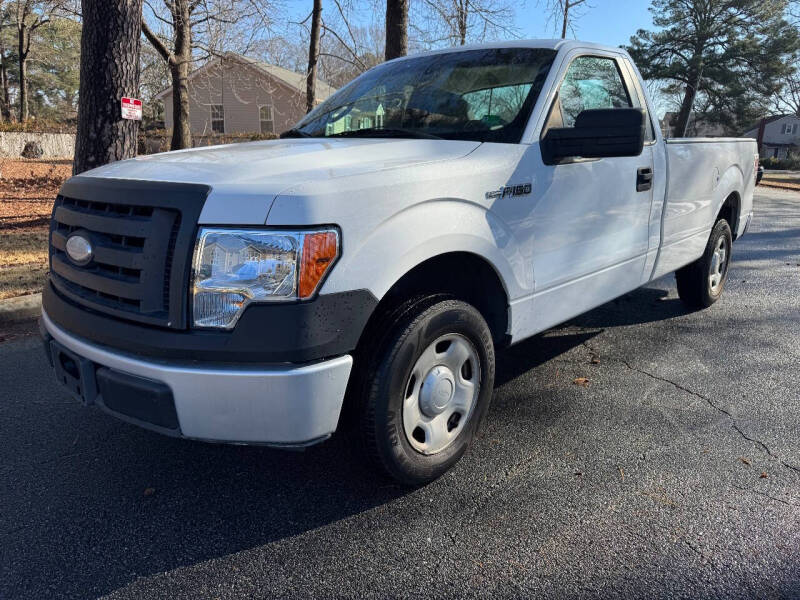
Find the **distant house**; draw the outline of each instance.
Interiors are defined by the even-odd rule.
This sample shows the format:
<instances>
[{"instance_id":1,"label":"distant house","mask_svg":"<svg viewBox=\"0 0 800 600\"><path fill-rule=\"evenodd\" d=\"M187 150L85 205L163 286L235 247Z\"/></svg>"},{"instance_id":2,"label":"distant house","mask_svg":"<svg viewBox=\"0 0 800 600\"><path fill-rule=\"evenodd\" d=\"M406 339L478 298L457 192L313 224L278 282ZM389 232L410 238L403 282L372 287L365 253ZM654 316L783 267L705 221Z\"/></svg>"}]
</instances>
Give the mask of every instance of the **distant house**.
<instances>
[{"instance_id":1,"label":"distant house","mask_svg":"<svg viewBox=\"0 0 800 600\"><path fill-rule=\"evenodd\" d=\"M373 100L367 100L361 102L345 115L337 119L330 121L326 124L326 134L327 136L357 129L362 129L375 128L379 129L384 127L385 110L382 104Z\"/></svg>"},{"instance_id":2,"label":"distant house","mask_svg":"<svg viewBox=\"0 0 800 600\"><path fill-rule=\"evenodd\" d=\"M295 124L306 113L306 75L232 53L227 53L215 58L190 74L189 78L190 128L193 135L252 133L281 133ZM160 92L154 99L163 101L165 128L172 129L174 122L172 101L173 93L171 88ZM336 89L317 79L316 90L316 99L318 103L328 98Z\"/></svg>"},{"instance_id":3,"label":"distant house","mask_svg":"<svg viewBox=\"0 0 800 600\"><path fill-rule=\"evenodd\" d=\"M718 124L707 122L702 116L698 116L694 111L690 113L685 137L722 137L726 135L725 128ZM662 134L665 138L680 137L675 135L675 126L677 121L678 113L674 112L667 112L664 116L660 123Z\"/></svg>"},{"instance_id":4,"label":"distant house","mask_svg":"<svg viewBox=\"0 0 800 600\"><path fill-rule=\"evenodd\" d=\"M800 115L781 115L767 118L765 122L760 154L762 158L774 157L780 159L785 159L791 154L800 154ZM745 137L759 138L760 123L757 123L742 135Z\"/></svg>"}]
</instances>

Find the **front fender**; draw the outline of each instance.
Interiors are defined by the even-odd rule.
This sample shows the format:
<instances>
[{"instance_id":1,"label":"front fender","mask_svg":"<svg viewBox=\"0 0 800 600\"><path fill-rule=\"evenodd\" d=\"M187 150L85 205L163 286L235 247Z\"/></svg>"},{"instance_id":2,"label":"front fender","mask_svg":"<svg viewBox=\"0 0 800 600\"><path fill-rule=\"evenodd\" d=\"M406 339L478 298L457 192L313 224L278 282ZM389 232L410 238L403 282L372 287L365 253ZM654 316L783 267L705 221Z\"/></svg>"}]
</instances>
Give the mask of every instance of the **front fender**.
<instances>
[{"instance_id":1,"label":"front fender","mask_svg":"<svg viewBox=\"0 0 800 600\"><path fill-rule=\"evenodd\" d=\"M458 199L438 199L415 204L389 217L353 246L348 246L346 231L344 237L346 245L341 259L324 285L322 292L329 293L357 289L369 289L378 300L405 274L426 260L448 252L467 252L480 256L489 262L498 274L510 299L531 293L533 289L533 270L530 258L524 255L507 226L488 209L472 202Z\"/></svg>"}]
</instances>

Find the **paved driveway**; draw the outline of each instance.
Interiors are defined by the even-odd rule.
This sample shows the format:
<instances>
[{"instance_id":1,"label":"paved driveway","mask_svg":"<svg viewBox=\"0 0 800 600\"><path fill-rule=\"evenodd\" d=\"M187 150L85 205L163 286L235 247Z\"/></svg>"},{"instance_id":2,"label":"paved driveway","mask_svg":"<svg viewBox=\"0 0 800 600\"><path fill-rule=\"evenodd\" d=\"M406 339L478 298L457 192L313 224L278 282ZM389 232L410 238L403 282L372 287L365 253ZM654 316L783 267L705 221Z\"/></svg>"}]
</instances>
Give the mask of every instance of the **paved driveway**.
<instances>
[{"instance_id":1,"label":"paved driveway","mask_svg":"<svg viewBox=\"0 0 800 600\"><path fill-rule=\"evenodd\" d=\"M93 597L215 597L399 596L684 597L800 597L800 195L760 189L752 231L734 247L735 260L724 301L703 312L687 313L678 300L670 277L501 354L495 400L477 447L451 473L425 488L410 492L373 478L355 463L346 443L337 439L303 453L206 445L159 437L77 405L57 389L35 338L18 338L0 347L0 598ZM588 388L572 382L587 376Z\"/></svg>"}]
</instances>

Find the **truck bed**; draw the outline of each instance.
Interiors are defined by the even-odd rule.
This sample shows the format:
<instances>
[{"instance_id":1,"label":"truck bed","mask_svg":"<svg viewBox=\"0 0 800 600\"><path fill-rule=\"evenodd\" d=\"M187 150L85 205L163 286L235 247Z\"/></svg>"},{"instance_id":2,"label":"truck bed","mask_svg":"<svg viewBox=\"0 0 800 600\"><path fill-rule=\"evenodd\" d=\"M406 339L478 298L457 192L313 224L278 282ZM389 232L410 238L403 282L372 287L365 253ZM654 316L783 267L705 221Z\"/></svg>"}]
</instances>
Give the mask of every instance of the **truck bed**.
<instances>
[{"instance_id":1,"label":"truck bed","mask_svg":"<svg viewBox=\"0 0 800 600\"><path fill-rule=\"evenodd\" d=\"M755 183L755 157L757 153L757 140L746 138L675 138L666 140L667 185L663 206L660 254L653 275L654 279L675 270L696 259L702 254L715 218L726 199L732 194L736 195L738 202L737 221L733 227L734 238L742 232L746 222L741 216L749 215L752 210L752 193Z\"/></svg>"}]
</instances>

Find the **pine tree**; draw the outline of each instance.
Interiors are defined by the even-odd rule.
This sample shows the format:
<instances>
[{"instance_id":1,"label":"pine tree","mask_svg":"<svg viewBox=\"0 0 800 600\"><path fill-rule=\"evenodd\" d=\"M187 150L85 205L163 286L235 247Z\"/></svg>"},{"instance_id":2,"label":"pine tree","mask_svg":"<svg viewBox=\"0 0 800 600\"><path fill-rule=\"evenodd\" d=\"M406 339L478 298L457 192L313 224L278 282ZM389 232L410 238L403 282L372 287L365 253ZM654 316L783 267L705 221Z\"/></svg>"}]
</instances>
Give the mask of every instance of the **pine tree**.
<instances>
[{"instance_id":1,"label":"pine tree","mask_svg":"<svg viewBox=\"0 0 800 600\"><path fill-rule=\"evenodd\" d=\"M797 32L784 18L787 5L787 0L654 0L650 8L657 31L639 30L628 48L645 79L663 81L662 91L671 94L677 93L682 97L674 134L679 137L685 135L691 112L702 105L704 116L711 122L720 123L732 128L740 126L763 110L795 62L800 43Z\"/></svg>"}]
</instances>

